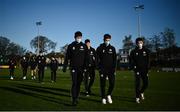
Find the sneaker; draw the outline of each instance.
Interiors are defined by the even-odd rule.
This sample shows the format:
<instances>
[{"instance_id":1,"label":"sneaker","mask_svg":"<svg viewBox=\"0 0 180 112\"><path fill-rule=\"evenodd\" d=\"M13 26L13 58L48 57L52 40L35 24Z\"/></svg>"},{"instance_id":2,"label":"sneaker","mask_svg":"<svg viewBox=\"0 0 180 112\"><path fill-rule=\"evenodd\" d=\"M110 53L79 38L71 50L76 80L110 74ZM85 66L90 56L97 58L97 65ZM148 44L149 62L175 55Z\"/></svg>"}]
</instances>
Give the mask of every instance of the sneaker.
<instances>
[{"instance_id":1,"label":"sneaker","mask_svg":"<svg viewBox=\"0 0 180 112\"><path fill-rule=\"evenodd\" d=\"M136 98L136 103L140 104L138 103L140 103L140 98Z\"/></svg>"},{"instance_id":2,"label":"sneaker","mask_svg":"<svg viewBox=\"0 0 180 112\"><path fill-rule=\"evenodd\" d=\"M24 76L23 79L24 81L26 78L26 76Z\"/></svg>"},{"instance_id":3,"label":"sneaker","mask_svg":"<svg viewBox=\"0 0 180 112\"><path fill-rule=\"evenodd\" d=\"M107 78L106 76L106 80L109 80L108 76Z\"/></svg>"},{"instance_id":4,"label":"sneaker","mask_svg":"<svg viewBox=\"0 0 180 112\"><path fill-rule=\"evenodd\" d=\"M10 79L13 80L14 79L11 75Z\"/></svg>"},{"instance_id":5,"label":"sneaker","mask_svg":"<svg viewBox=\"0 0 180 112\"><path fill-rule=\"evenodd\" d=\"M78 102L78 100L77 99L73 99L72 102L72 106L77 106Z\"/></svg>"},{"instance_id":6,"label":"sneaker","mask_svg":"<svg viewBox=\"0 0 180 112\"><path fill-rule=\"evenodd\" d=\"M34 77L33 75L34 81L36 79L35 75Z\"/></svg>"},{"instance_id":7,"label":"sneaker","mask_svg":"<svg viewBox=\"0 0 180 112\"><path fill-rule=\"evenodd\" d=\"M32 75L31 79L34 80L34 77Z\"/></svg>"},{"instance_id":8,"label":"sneaker","mask_svg":"<svg viewBox=\"0 0 180 112\"><path fill-rule=\"evenodd\" d=\"M88 98L89 97L89 93L87 92L85 92L85 94Z\"/></svg>"},{"instance_id":9,"label":"sneaker","mask_svg":"<svg viewBox=\"0 0 180 112\"><path fill-rule=\"evenodd\" d=\"M108 95L107 98L107 102L111 104L112 104L112 99L110 95Z\"/></svg>"},{"instance_id":10,"label":"sneaker","mask_svg":"<svg viewBox=\"0 0 180 112\"><path fill-rule=\"evenodd\" d=\"M145 99L144 94L145 93L141 93L140 95L142 100L144 100Z\"/></svg>"},{"instance_id":11,"label":"sneaker","mask_svg":"<svg viewBox=\"0 0 180 112\"><path fill-rule=\"evenodd\" d=\"M106 99L104 97L102 100L102 104L106 104Z\"/></svg>"}]
</instances>

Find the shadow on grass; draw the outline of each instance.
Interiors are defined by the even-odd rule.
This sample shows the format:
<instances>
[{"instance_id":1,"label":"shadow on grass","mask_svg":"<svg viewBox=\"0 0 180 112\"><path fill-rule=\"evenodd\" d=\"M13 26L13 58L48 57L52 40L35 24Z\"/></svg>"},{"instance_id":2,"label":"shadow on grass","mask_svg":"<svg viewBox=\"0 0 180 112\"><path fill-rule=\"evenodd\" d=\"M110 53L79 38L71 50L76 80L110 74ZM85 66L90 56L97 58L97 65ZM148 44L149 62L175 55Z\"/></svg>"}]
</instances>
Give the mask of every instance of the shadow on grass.
<instances>
[{"instance_id":1,"label":"shadow on grass","mask_svg":"<svg viewBox=\"0 0 180 112\"><path fill-rule=\"evenodd\" d=\"M47 93L55 95L58 95L66 97L70 97L70 90L66 89L59 88L47 87L36 86L23 84L17 84L17 86L16 87L25 89L37 92ZM100 100L92 99L89 97L79 97L79 99L90 101L95 102L100 102ZM92 96L99 96L97 95L93 94ZM65 93L67 94L62 94L62 92ZM82 92L81 94L83 95Z\"/></svg>"},{"instance_id":2,"label":"shadow on grass","mask_svg":"<svg viewBox=\"0 0 180 112\"><path fill-rule=\"evenodd\" d=\"M135 102L135 98L131 97L121 96L113 96L114 99L121 101L131 102Z\"/></svg>"},{"instance_id":3,"label":"shadow on grass","mask_svg":"<svg viewBox=\"0 0 180 112\"><path fill-rule=\"evenodd\" d=\"M54 102L52 103L62 104L66 106L72 106L70 105L71 103L72 102L68 101L61 99L46 95L45 95L38 93L36 93L41 91L42 93L42 90L35 89L31 88L19 87L16 88L12 87L1 87L1 89L2 89L13 92L21 94L30 96L41 99L47 101ZM64 96L71 97L68 95L66 95L60 94ZM33 92L34 90L35 92ZM28 90L25 90L26 89Z\"/></svg>"}]
</instances>

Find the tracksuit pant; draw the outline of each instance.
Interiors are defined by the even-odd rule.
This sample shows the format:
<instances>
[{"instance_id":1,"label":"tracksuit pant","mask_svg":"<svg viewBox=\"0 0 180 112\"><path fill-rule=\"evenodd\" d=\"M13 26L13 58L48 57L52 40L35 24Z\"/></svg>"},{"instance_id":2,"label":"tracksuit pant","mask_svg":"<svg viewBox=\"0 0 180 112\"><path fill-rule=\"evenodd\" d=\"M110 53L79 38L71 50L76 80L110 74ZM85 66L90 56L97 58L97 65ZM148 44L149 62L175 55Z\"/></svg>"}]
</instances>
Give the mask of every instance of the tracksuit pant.
<instances>
[{"instance_id":1,"label":"tracksuit pant","mask_svg":"<svg viewBox=\"0 0 180 112\"><path fill-rule=\"evenodd\" d=\"M106 84L106 79L108 76L109 83L108 92L107 90L107 95L112 95L113 89L114 89L115 81L115 75L113 70L102 69L104 70L100 70L100 84L101 90L100 88L101 92L101 97L103 98L101 99L106 98L105 88Z\"/></svg>"},{"instance_id":2,"label":"tracksuit pant","mask_svg":"<svg viewBox=\"0 0 180 112\"><path fill-rule=\"evenodd\" d=\"M56 82L56 70L51 70L51 80Z\"/></svg>"},{"instance_id":3,"label":"tracksuit pant","mask_svg":"<svg viewBox=\"0 0 180 112\"><path fill-rule=\"evenodd\" d=\"M38 76L39 82L42 82L44 77L44 68L40 68L39 70L38 68Z\"/></svg>"},{"instance_id":4,"label":"tracksuit pant","mask_svg":"<svg viewBox=\"0 0 180 112\"><path fill-rule=\"evenodd\" d=\"M72 98L73 100L77 100L79 96L80 90L80 86L83 79L83 72L84 72L83 68L79 67L75 67L77 68L74 67L72 68L71 69L72 83L71 92Z\"/></svg>"},{"instance_id":5,"label":"tracksuit pant","mask_svg":"<svg viewBox=\"0 0 180 112\"><path fill-rule=\"evenodd\" d=\"M85 91L88 92L89 95L91 92L91 88L94 82L95 76L95 68L93 67L89 67L85 73L84 74L84 81L85 87ZM89 78L90 78L90 79L89 80Z\"/></svg>"},{"instance_id":6,"label":"tracksuit pant","mask_svg":"<svg viewBox=\"0 0 180 112\"><path fill-rule=\"evenodd\" d=\"M135 74L135 86L136 98L140 98L140 94L143 93L145 93L143 92L147 89L148 85L148 72L140 71L136 71ZM142 83L141 85L141 81L142 79Z\"/></svg>"}]
</instances>

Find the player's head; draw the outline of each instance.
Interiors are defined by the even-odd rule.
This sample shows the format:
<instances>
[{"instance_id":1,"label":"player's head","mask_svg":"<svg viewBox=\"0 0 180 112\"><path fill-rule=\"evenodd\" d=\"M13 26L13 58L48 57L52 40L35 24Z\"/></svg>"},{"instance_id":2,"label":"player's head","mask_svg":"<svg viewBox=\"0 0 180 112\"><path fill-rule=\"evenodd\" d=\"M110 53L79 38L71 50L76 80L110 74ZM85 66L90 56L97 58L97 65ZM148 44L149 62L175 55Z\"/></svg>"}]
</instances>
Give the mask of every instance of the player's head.
<instances>
[{"instance_id":1,"label":"player's head","mask_svg":"<svg viewBox=\"0 0 180 112\"><path fill-rule=\"evenodd\" d=\"M105 44L108 46L110 44L111 36L110 34L106 34L104 35L104 39L103 39Z\"/></svg>"},{"instance_id":2,"label":"player's head","mask_svg":"<svg viewBox=\"0 0 180 112\"><path fill-rule=\"evenodd\" d=\"M76 31L78 32L75 32L74 37L75 39L79 44L82 40L82 33L80 31Z\"/></svg>"},{"instance_id":3,"label":"player's head","mask_svg":"<svg viewBox=\"0 0 180 112\"><path fill-rule=\"evenodd\" d=\"M86 38L85 43L89 49L90 45L91 47L90 41L91 40L87 39Z\"/></svg>"},{"instance_id":4,"label":"player's head","mask_svg":"<svg viewBox=\"0 0 180 112\"><path fill-rule=\"evenodd\" d=\"M136 44L140 50L141 48L142 50L144 43L144 42L143 38L140 38L140 37L136 39Z\"/></svg>"}]
</instances>

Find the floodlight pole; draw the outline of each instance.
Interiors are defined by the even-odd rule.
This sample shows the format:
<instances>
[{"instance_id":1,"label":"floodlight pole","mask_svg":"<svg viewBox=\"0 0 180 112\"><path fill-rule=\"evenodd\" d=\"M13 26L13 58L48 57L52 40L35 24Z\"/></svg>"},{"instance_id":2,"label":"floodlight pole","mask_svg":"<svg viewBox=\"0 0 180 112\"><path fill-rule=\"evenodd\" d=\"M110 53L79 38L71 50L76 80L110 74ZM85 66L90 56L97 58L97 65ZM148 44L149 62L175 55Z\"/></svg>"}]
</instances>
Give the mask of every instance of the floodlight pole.
<instances>
[{"instance_id":1,"label":"floodlight pole","mask_svg":"<svg viewBox=\"0 0 180 112\"><path fill-rule=\"evenodd\" d=\"M136 5L138 6L134 7L138 14L138 37L141 37L141 24L140 15L140 11L144 9L144 5Z\"/></svg>"},{"instance_id":2,"label":"floodlight pole","mask_svg":"<svg viewBox=\"0 0 180 112\"><path fill-rule=\"evenodd\" d=\"M39 48L40 50L39 46L40 47L39 43L40 45L39 40L40 35L39 32L39 28L40 30L39 26L41 25L41 21L37 22L36 23L36 24L38 31L37 33L38 43L37 55L39 55L39 52L40 51Z\"/></svg>"}]
</instances>

